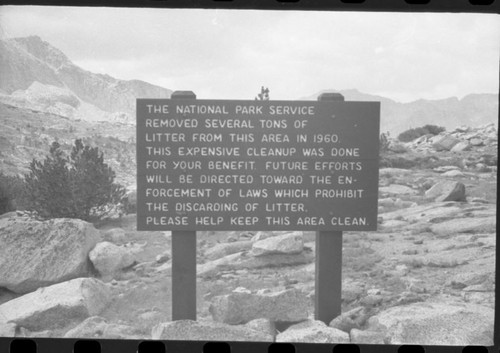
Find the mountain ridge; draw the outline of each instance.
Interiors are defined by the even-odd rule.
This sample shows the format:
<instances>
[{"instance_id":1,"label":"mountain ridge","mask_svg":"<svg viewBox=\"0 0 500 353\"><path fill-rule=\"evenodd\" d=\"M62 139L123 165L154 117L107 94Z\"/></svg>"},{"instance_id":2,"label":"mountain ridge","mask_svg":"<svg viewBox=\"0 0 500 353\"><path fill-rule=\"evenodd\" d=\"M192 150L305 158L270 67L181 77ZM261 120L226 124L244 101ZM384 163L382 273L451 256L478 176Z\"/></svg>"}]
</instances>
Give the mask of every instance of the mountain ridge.
<instances>
[{"instance_id":1,"label":"mountain ridge","mask_svg":"<svg viewBox=\"0 0 500 353\"><path fill-rule=\"evenodd\" d=\"M107 121L135 125L135 107L137 98L169 98L173 90L158 86L139 80L120 80L109 75L90 72L74 64L63 52L37 36L0 40L0 102L23 108L90 121ZM337 92L342 94L347 101L381 101L381 132L388 132L394 136L408 129L428 124L432 124L442 126L449 130L462 125L478 126L498 122L498 94L484 93L472 93L462 98L452 97L435 100L421 99L404 103L384 96L365 93L354 88L342 90L326 89L298 100L316 100L319 94L326 92Z\"/></svg>"},{"instance_id":2,"label":"mountain ridge","mask_svg":"<svg viewBox=\"0 0 500 353\"><path fill-rule=\"evenodd\" d=\"M38 98L31 93L35 91L40 91L40 85L46 86L47 91L56 91L67 90L66 95L76 97L78 101L94 106L93 110L100 120L107 120L135 124L135 99L140 98L169 98L172 91L140 80L120 80L104 74L93 73L73 64L64 53L47 42L43 41L39 36L28 36L30 37L14 38L0 41L0 75L2 79L0 83L0 100L8 104L12 104L21 107L54 113L76 118L85 118L85 114L79 114L80 104L69 107L63 102L58 101L56 96L50 107L45 104L41 104ZM87 119L94 122L94 116Z\"/></svg>"},{"instance_id":3,"label":"mountain ridge","mask_svg":"<svg viewBox=\"0 0 500 353\"><path fill-rule=\"evenodd\" d=\"M346 101L381 101L381 132L389 132L395 136L400 133L408 129L430 124L442 126L448 130L452 130L458 126L464 125L476 127L493 123L498 124L498 94L486 93L472 93L465 96L460 99L457 97L450 97L436 100L420 99L406 103L398 102L390 98L364 93L356 89L341 90L330 89L326 90L322 90L312 95L303 98L303 100L316 100L319 95L323 93L332 92L339 93L343 95Z\"/></svg>"}]
</instances>

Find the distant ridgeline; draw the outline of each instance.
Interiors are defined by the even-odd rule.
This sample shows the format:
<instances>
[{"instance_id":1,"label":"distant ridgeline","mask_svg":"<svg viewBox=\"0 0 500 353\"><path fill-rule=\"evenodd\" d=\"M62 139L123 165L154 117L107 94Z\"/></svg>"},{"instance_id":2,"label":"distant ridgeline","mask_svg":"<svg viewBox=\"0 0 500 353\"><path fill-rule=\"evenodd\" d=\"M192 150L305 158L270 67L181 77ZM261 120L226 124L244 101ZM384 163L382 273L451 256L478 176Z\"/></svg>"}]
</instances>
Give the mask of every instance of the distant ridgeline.
<instances>
[{"instance_id":1,"label":"distant ridgeline","mask_svg":"<svg viewBox=\"0 0 500 353\"><path fill-rule=\"evenodd\" d=\"M322 92L338 92L344 96L347 101L377 101L381 102L381 132L390 132L391 136L395 137L402 132L411 128L415 128L429 124L433 124L444 127L448 130L452 130L458 126L465 126L476 127L487 124L492 123L498 124L498 95L486 93L482 94L470 94L460 99L453 97L435 100L421 99L412 102L402 103L396 101L385 97L363 93L355 89L349 90L326 90L305 98L307 100L315 100Z\"/></svg>"}]
</instances>

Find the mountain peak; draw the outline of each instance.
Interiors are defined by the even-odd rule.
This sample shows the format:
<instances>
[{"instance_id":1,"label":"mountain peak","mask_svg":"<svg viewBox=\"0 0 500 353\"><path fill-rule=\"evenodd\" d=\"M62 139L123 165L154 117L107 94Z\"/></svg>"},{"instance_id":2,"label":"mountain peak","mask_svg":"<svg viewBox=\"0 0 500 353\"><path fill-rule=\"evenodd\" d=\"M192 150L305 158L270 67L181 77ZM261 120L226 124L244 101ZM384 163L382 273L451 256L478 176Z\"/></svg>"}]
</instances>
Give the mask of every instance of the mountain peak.
<instances>
[{"instance_id":1,"label":"mountain peak","mask_svg":"<svg viewBox=\"0 0 500 353\"><path fill-rule=\"evenodd\" d=\"M145 97L152 98L169 98L171 90L137 80L130 81L120 80L104 74L96 74L85 70L73 64L63 52L43 40L38 36L33 36L0 40L0 57L1 61L0 70L0 100L37 110L46 111L74 118L80 118L92 121L109 119L115 121L115 115L119 116L120 121L135 122L136 99Z\"/></svg>"},{"instance_id":2,"label":"mountain peak","mask_svg":"<svg viewBox=\"0 0 500 353\"><path fill-rule=\"evenodd\" d=\"M47 42L42 40L39 36L35 35L25 37L20 37L11 39L10 42L13 43L31 55L57 69L64 65L71 64L71 62L64 53Z\"/></svg>"}]
</instances>

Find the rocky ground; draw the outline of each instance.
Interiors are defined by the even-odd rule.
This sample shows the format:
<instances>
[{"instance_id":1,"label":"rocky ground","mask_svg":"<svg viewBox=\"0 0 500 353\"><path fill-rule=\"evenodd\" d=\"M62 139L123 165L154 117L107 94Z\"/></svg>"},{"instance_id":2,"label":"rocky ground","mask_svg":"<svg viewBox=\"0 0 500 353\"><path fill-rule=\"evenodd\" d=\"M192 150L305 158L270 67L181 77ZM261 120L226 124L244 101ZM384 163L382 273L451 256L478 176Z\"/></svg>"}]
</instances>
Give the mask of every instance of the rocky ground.
<instances>
[{"instance_id":1,"label":"rocky ground","mask_svg":"<svg viewBox=\"0 0 500 353\"><path fill-rule=\"evenodd\" d=\"M77 220L35 221L27 215L12 213L1 216L0 225L0 336L184 339L199 340L225 340L394 344L411 343L428 345L491 345L493 334L496 229L497 147L496 128L488 126L478 129L461 128L437 137L428 136L406 144L390 141L381 161L379 180L379 224L377 232L344 232L342 267L342 315L327 323L314 320L314 232L197 232L198 257L197 310L198 321L171 321L171 236L169 232L137 232L134 214L102 223L97 228Z\"/></svg>"}]
</instances>

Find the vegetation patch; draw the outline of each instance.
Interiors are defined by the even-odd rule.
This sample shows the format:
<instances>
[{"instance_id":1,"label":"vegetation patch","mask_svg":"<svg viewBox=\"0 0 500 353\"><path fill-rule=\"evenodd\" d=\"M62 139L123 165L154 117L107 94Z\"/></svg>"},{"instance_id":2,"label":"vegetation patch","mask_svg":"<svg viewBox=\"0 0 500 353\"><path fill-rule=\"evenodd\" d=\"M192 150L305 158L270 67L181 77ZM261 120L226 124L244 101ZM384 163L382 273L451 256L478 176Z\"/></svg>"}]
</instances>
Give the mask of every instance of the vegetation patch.
<instances>
[{"instance_id":1,"label":"vegetation patch","mask_svg":"<svg viewBox=\"0 0 500 353\"><path fill-rule=\"evenodd\" d=\"M445 130L445 128L440 126L432 125L424 125L426 126L416 128L412 128L407 130L403 132L398 135L398 140L402 142L409 142L414 140L422 136L427 135L437 135Z\"/></svg>"},{"instance_id":2,"label":"vegetation patch","mask_svg":"<svg viewBox=\"0 0 500 353\"><path fill-rule=\"evenodd\" d=\"M120 185L114 182L115 172L104 161L103 153L96 147L92 147L83 144L81 139L76 139L69 156L65 154L58 142L53 142L50 149L50 154L42 161L33 158L29 168L29 173L22 178L0 175L0 214L17 209L23 209L36 212L42 218L76 218L88 221L95 221L103 218L116 210L125 193L125 189Z\"/></svg>"}]
</instances>

